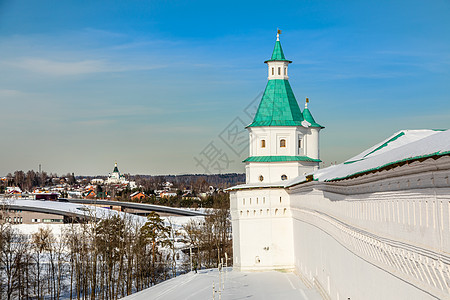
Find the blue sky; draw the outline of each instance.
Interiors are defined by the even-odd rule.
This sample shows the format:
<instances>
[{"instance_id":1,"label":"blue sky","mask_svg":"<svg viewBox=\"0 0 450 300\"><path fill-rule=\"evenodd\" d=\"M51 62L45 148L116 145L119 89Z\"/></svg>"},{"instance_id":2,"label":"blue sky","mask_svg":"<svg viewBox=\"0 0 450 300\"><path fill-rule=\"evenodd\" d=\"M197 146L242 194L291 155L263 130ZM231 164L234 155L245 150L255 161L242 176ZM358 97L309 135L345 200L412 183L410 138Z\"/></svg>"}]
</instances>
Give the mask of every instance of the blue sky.
<instances>
[{"instance_id":1,"label":"blue sky","mask_svg":"<svg viewBox=\"0 0 450 300\"><path fill-rule=\"evenodd\" d=\"M281 41L287 58L293 60L290 69L290 82L301 108L305 97L311 98L310 108L317 121L325 126L321 136L321 158L327 164L349 158L401 129L448 128L450 117L450 5L449 1L235 1L95 1L42 1L0 0L0 89L2 145L0 149L0 175L19 169L37 169L40 163L47 172L93 175L110 173L116 160L121 171L133 174L176 174L205 172L195 161L211 143L229 158L220 172L244 172L245 152L234 153L219 137L235 118L248 122L244 110L264 89L267 79L265 61L271 55L277 27L283 30Z\"/></svg>"}]
</instances>

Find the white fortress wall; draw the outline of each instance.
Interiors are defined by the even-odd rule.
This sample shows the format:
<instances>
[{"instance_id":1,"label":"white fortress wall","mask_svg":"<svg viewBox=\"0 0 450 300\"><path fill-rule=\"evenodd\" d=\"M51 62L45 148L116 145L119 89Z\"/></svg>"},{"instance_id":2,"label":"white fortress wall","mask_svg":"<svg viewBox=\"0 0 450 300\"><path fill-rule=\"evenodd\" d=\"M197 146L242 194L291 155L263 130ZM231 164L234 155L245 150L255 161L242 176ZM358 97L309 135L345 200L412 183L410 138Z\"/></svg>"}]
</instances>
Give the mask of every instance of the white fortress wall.
<instances>
[{"instance_id":1,"label":"white fortress wall","mask_svg":"<svg viewBox=\"0 0 450 300\"><path fill-rule=\"evenodd\" d=\"M450 186L449 182L450 168L450 157L444 156L436 160L430 159L415 162L380 172L368 174L360 177L334 182L311 182L294 186L289 189L293 226L295 266L297 272L311 282L319 283L323 290L333 299L450 299Z\"/></svg>"},{"instance_id":2,"label":"white fortress wall","mask_svg":"<svg viewBox=\"0 0 450 300\"><path fill-rule=\"evenodd\" d=\"M279 188L275 189L254 189L231 192L231 208L233 232L234 266L241 270L255 270L288 269L292 270L294 267L294 254L293 256L294 244L292 218L290 211L289 197L285 189ZM240 252L245 248L245 253Z\"/></svg>"}]
</instances>

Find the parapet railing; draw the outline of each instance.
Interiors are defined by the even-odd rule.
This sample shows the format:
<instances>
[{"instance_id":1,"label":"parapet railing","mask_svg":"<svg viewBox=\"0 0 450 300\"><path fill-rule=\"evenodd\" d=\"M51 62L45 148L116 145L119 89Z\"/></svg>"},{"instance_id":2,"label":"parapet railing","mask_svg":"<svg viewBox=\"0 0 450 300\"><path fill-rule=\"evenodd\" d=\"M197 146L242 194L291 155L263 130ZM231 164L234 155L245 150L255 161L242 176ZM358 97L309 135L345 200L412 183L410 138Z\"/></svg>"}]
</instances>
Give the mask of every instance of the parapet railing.
<instances>
[{"instance_id":1,"label":"parapet railing","mask_svg":"<svg viewBox=\"0 0 450 300\"><path fill-rule=\"evenodd\" d=\"M396 240L385 238L343 222L332 216L319 211L305 208L292 208L293 215L295 219L308 223L323 230L329 234L344 247L366 261L381 268L396 277L406 282L439 299L446 299L450 297L450 255L446 253L428 249Z\"/></svg>"}]
</instances>

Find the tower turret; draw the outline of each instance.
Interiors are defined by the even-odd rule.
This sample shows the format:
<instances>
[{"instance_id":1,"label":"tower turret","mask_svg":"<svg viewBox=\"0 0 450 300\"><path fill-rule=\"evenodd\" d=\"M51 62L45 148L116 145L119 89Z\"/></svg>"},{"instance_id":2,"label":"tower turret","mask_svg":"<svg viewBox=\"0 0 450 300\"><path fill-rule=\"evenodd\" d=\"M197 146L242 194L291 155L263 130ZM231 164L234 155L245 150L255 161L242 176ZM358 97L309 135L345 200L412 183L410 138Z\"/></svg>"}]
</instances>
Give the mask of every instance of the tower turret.
<instances>
[{"instance_id":1,"label":"tower turret","mask_svg":"<svg viewBox=\"0 0 450 300\"><path fill-rule=\"evenodd\" d=\"M288 65L293 62L286 59L280 43L279 37L281 33L281 30L277 30L277 38L271 58L265 62L268 66L268 80L275 79L283 79L288 80Z\"/></svg>"}]
</instances>

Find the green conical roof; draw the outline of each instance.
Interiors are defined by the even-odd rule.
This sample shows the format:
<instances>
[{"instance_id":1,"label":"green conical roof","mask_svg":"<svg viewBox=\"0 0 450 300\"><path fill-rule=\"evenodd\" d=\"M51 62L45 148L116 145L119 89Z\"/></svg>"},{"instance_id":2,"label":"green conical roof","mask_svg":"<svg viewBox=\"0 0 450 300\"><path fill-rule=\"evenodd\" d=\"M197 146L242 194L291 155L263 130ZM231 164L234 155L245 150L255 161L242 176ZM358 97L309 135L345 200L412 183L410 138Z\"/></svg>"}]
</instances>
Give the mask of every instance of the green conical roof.
<instances>
[{"instance_id":1,"label":"green conical roof","mask_svg":"<svg viewBox=\"0 0 450 300\"><path fill-rule=\"evenodd\" d=\"M285 61L292 62L286 59L279 40L277 40L270 60L265 61L265 62L272 61Z\"/></svg>"},{"instance_id":2,"label":"green conical roof","mask_svg":"<svg viewBox=\"0 0 450 300\"><path fill-rule=\"evenodd\" d=\"M114 168L113 173L119 173L118 166L117 168L117 163L116 163Z\"/></svg>"},{"instance_id":3,"label":"green conical roof","mask_svg":"<svg viewBox=\"0 0 450 300\"><path fill-rule=\"evenodd\" d=\"M288 80L278 79L273 79L268 81L267 85L256 114L252 123L247 127L268 126L302 126L301 122L304 120L303 116Z\"/></svg>"},{"instance_id":4,"label":"green conical roof","mask_svg":"<svg viewBox=\"0 0 450 300\"><path fill-rule=\"evenodd\" d=\"M316 122L313 117L310 111L306 106L305 109L303 111L303 116L304 120L310 123L311 125L308 127L318 127L325 128Z\"/></svg>"}]
</instances>

